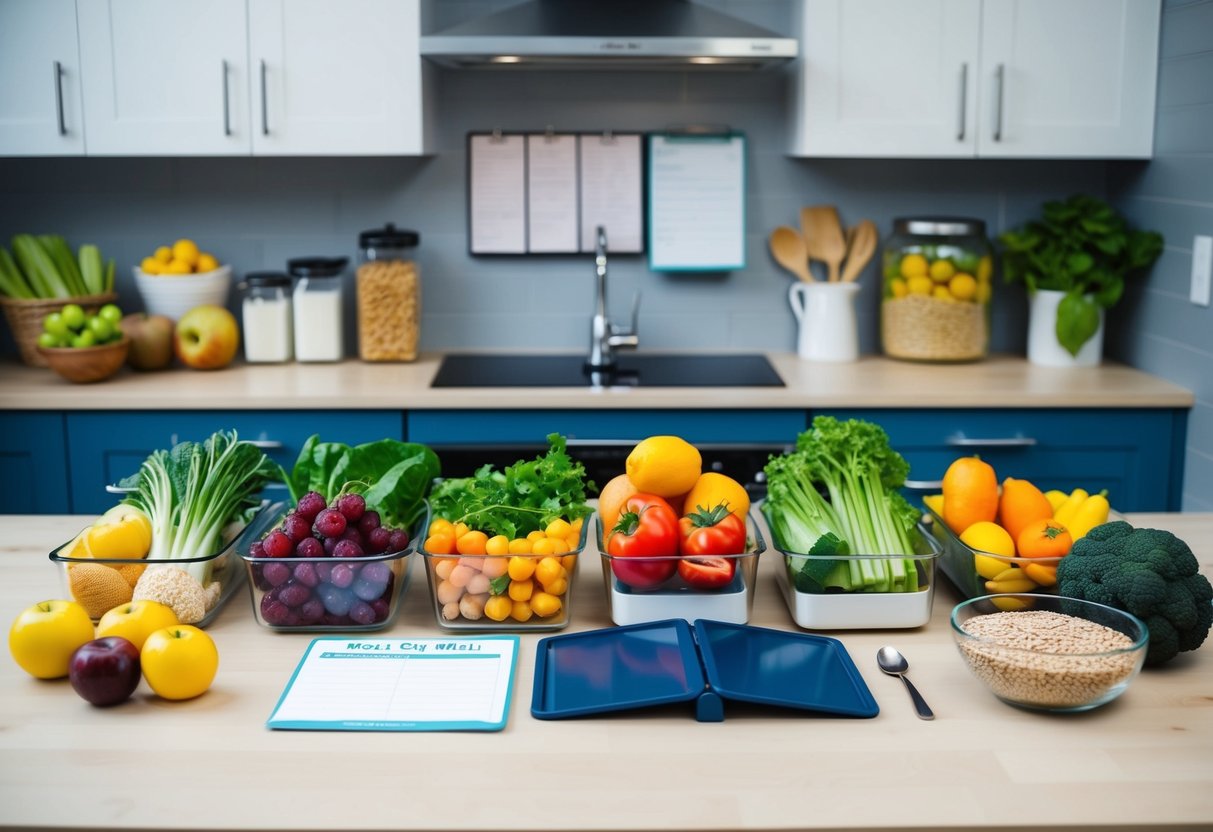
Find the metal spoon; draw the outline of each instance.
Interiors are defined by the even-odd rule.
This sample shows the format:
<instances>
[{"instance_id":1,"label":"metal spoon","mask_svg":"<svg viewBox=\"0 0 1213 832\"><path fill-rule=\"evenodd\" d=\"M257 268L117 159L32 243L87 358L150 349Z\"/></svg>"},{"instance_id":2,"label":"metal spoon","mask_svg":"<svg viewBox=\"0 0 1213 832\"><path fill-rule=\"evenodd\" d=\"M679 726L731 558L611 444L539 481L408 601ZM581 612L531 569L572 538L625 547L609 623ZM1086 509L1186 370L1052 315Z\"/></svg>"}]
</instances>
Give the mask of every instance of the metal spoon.
<instances>
[{"instance_id":1,"label":"metal spoon","mask_svg":"<svg viewBox=\"0 0 1213 832\"><path fill-rule=\"evenodd\" d=\"M884 646L878 651L877 658L878 665L883 672L890 675L898 676L905 685L910 695L919 718L926 720L934 720L934 714L919 692L906 676L908 669L908 662L902 654L895 648L891 646Z\"/></svg>"}]
</instances>

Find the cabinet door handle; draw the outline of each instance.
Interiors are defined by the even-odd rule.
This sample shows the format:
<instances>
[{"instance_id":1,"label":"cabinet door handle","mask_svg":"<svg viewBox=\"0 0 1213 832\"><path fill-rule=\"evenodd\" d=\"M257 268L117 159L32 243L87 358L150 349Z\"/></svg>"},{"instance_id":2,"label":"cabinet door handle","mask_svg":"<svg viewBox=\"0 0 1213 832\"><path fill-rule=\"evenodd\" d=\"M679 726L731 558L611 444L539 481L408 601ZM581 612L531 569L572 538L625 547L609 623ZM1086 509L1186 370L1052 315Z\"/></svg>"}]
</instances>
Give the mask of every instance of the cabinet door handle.
<instances>
[{"instance_id":1,"label":"cabinet door handle","mask_svg":"<svg viewBox=\"0 0 1213 832\"><path fill-rule=\"evenodd\" d=\"M260 62L260 75L261 109L262 131L263 136L269 136L268 115L267 88L267 65L263 58Z\"/></svg>"},{"instance_id":2,"label":"cabinet door handle","mask_svg":"<svg viewBox=\"0 0 1213 832\"><path fill-rule=\"evenodd\" d=\"M1002 141L1004 109L1005 69L1005 64L999 63L995 72L996 84L996 95L995 124L993 132L993 138L997 143Z\"/></svg>"},{"instance_id":3,"label":"cabinet door handle","mask_svg":"<svg viewBox=\"0 0 1213 832\"><path fill-rule=\"evenodd\" d=\"M229 137L232 135L231 131L229 98L228 63L225 58L221 63L222 67L223 120L223 128L224 136Z\"/></svg>"},{"instance_id":4,"label":"cabinet door handle","mask_svg":"<svg viewBox=\"0 0 1213 832\"><path fill-rule=\"evenodd\" d=\"M108 484L104 487L106 492L112 494L126 494L135 491L135 488L131 487L125 487L114 484Z\"/></svg>"},{"instance_id":5,"label":"cabinet door handle","mask_svg":"<svg viewBox=\"0 0 1213 832\"><path fill-rule=\"evenodd\" d=\"M959 89L959 124L958 128L957 141L964 141L966 130L967 77L968 67L967 61L961 65Z\"/></svg>"},{"instance_id":6,"label":"cabinet door handle","mask_svg":"<svg viewBox=\"0 0 1213 832\"><path fill-rule=\"evenodd\" d=\"M1030 447L1039 444L1035 438L1021 435L1008 437L976 438L967 437L962 434L957 434L947 438L944 443L953 447Z\"/></svg>"},{"instance_id":7,"label":"cabinet door handle","mask_svg":"<svg viewBox=\"0 0 1213 832\"><path fill-rule=\"evenodd\" d=\"M904 488L917 491L926 490L938 490L942 488L942 480L905 480L903 484Z\"/></svg>"},{"instance_id":8,"label":"cabinet door handle","mask_svg":"<svg viewBox=\"0 0 1213 832\"><path fill-rule=\"evenodd\" d=\"M55 97L57 114L58 130L60 136L66 136L67 132L63 99L62 80L63 71L61 62L53 61Z\"/></svg>"},{"instance_id":9,"label":"cabinet door handle","mask_svg":"<svg viewBox=\"0 0 1213 832\"><path fill-rule=\"evenodd\" d=\"M249 444L263 450L281 450L285 447L283 441L273 440L247 440Z\"/></svg>"}]
</instances>

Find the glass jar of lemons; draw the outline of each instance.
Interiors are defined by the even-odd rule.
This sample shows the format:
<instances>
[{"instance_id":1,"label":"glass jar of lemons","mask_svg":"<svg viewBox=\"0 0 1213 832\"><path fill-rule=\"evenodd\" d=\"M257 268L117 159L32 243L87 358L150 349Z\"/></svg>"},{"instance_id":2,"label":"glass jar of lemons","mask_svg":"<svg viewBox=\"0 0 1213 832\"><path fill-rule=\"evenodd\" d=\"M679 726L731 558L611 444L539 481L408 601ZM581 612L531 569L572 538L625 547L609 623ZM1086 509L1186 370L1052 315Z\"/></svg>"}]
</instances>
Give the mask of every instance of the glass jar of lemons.
<instances>
[{"instance_id":1,"label":"glass jar of lemons","mask_svg":"<svg viewBox=\"0 0 1213 832\"><path fill-rule=\"evenodd\" d=\"M993 271L993 252L981 220L967 218L923 217L894 219L893 232L883 245L883 286L881 312L881 335L883 351L892 358L940 362L978 360L988 352Z\"/></svg>"}]
</instances>

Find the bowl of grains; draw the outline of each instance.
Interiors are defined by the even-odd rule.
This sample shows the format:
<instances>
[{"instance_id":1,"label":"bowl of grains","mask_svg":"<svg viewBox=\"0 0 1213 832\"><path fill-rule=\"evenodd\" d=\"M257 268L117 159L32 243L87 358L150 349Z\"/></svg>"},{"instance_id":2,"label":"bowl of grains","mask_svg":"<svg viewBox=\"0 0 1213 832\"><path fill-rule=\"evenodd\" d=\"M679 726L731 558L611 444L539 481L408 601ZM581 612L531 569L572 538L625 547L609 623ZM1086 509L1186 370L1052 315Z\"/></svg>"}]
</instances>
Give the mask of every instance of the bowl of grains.
<instances>
[{"instance_id":1,"label":"bowl of grains","mask_svg":"<svg viewBox=\"0 0 1213 832\"><path fill-rule=\"evenodd\" d=\"M1022 708L1053 712L1076 712L1089 710L1110 702L1124 692L1143 666L1149 634L1145 623L1129 613L1097 603L1072 598L1031 594L998 594L977 597L956 605L951 614L951 630L958 648L970 671L1000 700Z\"/></svg>"}]
</instances>

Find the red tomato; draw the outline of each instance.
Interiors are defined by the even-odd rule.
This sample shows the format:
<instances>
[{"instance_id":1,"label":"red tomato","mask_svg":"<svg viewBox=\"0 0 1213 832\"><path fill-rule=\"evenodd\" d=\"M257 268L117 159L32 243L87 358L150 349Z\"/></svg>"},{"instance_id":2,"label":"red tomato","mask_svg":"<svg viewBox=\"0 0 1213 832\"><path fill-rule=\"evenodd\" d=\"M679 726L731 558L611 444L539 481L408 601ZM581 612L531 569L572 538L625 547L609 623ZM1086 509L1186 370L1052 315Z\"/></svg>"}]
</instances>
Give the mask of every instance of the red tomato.
<instances>
[{"instance_id":1,"label":"red tomato","mask_svg":"<svg viewBox=\"0 0 1213 832\"><path fill-rule=\"evenodd\" d=\"M624 502L619 519L606 540L607 551L612 557L612 571L621 582L633 588L642 589L655 587L669 579L674 574L679 546L678 516L664 498L647 494L635 494Z\"/></svg>"},{"instance_id":2,"label":"red tomato","mask_svg":"<svg viewBox=\"0 0 1213 832\"><path fill-rule=\"evenodd\" d=\"M681 518L679 522L680 534L679 552L685 556L724 555L737 555L746 552L746 527L743 519L731 513L726 504L721 504L710 510L701 508Z\"/></svg>"},{"instance_id":3,"label":"red tomato","mask_svg":"<svg viewBox=\"0 0 1213 832\"><path fill-rule=\"evenodd\" d=\"M728 585L733 579L736 569L736 558L730 557L708 556L706 557L684 557L679 561L677 569L679 575L689 586L699 589L715 589Z\"/></svg>"}]
</instances>

